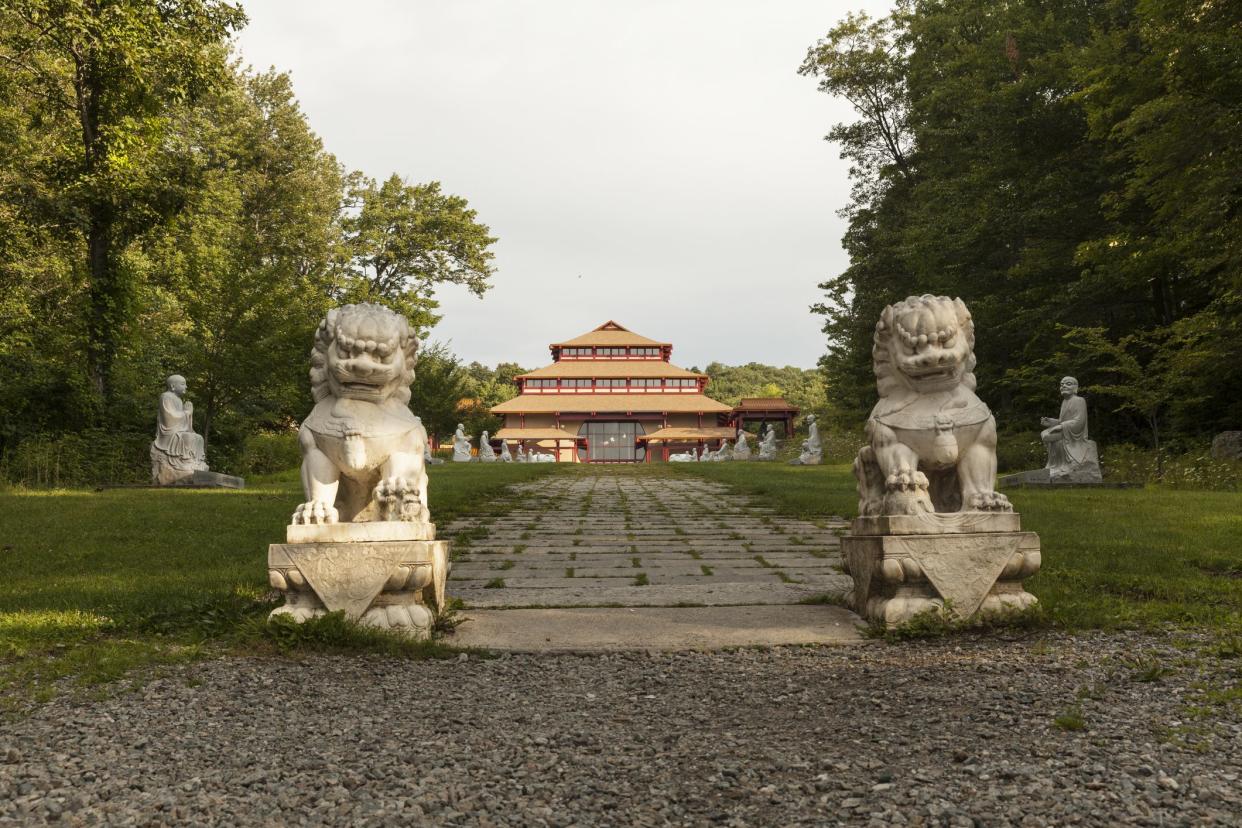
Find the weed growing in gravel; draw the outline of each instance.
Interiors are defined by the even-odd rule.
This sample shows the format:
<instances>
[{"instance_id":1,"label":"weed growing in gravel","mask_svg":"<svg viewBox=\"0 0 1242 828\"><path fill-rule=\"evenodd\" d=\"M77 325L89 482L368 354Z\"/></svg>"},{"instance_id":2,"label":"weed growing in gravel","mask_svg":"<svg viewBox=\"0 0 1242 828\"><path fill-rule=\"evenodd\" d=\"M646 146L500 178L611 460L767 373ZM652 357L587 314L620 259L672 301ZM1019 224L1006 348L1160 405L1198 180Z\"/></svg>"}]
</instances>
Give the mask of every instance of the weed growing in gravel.
<instances>
[{"instance_id":1,"label":"weed growing in gravel","mask_svg":"<svg viewBox=\"0 0 1242 828\"><path fill-rule=\"evenodd\" d=\"M641 568L641 561L640 557L631 557L631 566L634 568Z\"/></svg>"},{"instance_id":2,"label":"weed growing in gravel","mask_svg":"<svg viewBox=\"0 0 1242 828\"><path fill-rule=\"evenodd\" d=\"M1054 717L1053 723L1059 729L1065 731L1082 731L1086 729L1086 724L1082 714L1082 710L1078 705L1074 705Z\"/></svg>"},{"instance_id":3,"label":"weed growing in gravel","mask_svg":"<svg viewBox=\"0 0 1242 828\"><path fill-rule=\"evenodd\" d=\"M498 577L488 581L484 584L484 588L489 589L501 589L505 587L505 579Z\"/></svg>"},{"instance_id":4,"label":"weed growing in gravel","mask_svg":"<svg viewBox=\"0 0 1242 828\"><path fill-rule=\"evenodd\" d=\"M700 567L702 574L706 576L711 576L715 574L713 568L707 565L701 565Z\"/></svg>"},{"instance_id":5,"label":"weed growing in gravel","mask_svg":"<svg viewBox=\"0 0 1242 828\"><path fill-rule=\"evenodd\" d=\"M529 547L525 544L518 544L513 546L513 554L521 554Z\"/></svg>"},{"instance_id":6,"label":"weed growing in gravel","mask_svg":"<svg viewBox=\"0 0 1242 828\"><path fill-rule=\"evenodd\" d=\"M1130 678L1134 681L1147 683L1159 681L1166 676L1174 674L1176 670L1166 666L1153 656L1146 659L1141 659L1131 662L1126 662L1127 667L1132 670Z\"/></svg>"},{"instance_id":7,"label":"weed growing in gravel","mask_svg":"<svg viewBox=\"0 0 1242 828\"><path fill-rule=\"evenodd\" d=\"M566 567L564 578L575 578L575 567Z\"/></svg>"},{"instance_id":8,"label":"weed growing in gravel","mask_svg":"<svg viewBox=\"0 0 1242 828\"><path fill-rule=\"evenodd\" d=\"M770 568L775 568L775 565L768 561L764 556L760 555L756 555L752 557L761 567Z\"/></svg>"},{"instance_id":9,"label":"weed growing in gravel","mask_svg":"<svg viewBox=\"0 0 1242 828\"><path fill-rule=\"evenodd\" d=\"M701 553L693 549L687 550L687 552L691 558L697 560L702 559Z\"/></svg>"},{"instance_id":10,"label":"weed growing in gravel","mask_svg":"<svg viewBox=\"0 0 1242 828\"><path fill-rule=\"evenodd\" d=\"M793 584L799 584L805 582L795 579L783 570L776 570L774 574L784 583Z\"/></svg>"},{"instance_id":11,"label":"weed growing in gravel","mask_svg":"<svg viewBox=\"0 0 1242 828\"><path fill-rule=\"evenodd\" d=\"M573 539L572 544L575 548L581 545L582 541L580 538L577 538Z\"/></svg>"},{"instance_id":12,"label":"weed growing in gravel","mask_svg":"<svg viewBox=\"0 0 1242 828\"><path fill-rule=\"evenodd\" d=\"M494 570L506 570L514 568L515 562L511 560L507 559L500 562L491 564L490 568Z\"/></svg>"},{"instance_id":13,"label":"weed growing in gravel","mask_svg":"<svg viewBox=\"0 0 1242 828\"><path fill-rule=\"evenodd\" d=\"M740 533L734 531L729 533L728 539L735 540L743 540L745 536Z\"/></svg>"},{"instance_id":14,"label":"weed growing in gravel","mask_svg":"<svg viewBox=\"0 0 1242 828\"><path fill-rule=\"evenodd\" d=\"M633 586L646 586L650 584L647 574L645 572L641 572L635 577Z\"/></svg>"},{"instance_id":15,"label":"weed growing in gravel","mask_svg":"<svg viewBox=\"0 0 1242 828\"><path fill-rule=\"evenodd\" d=\"M674 533L677 535L686 535L686 531L682 528L678 526L679 527L674 527Z\"/></svg>"},{"instance_id":16,"label":"weed growing in gravel","mask_svg":"<svg viewBox=\"0 0 1242 828\"><path fill-rule=\"evenodd\" d=\"M520 534L519 539L524 540L529 540L531 537L531 532L527 531Z\"/></svg>"},{"instance_id":17,"label":"weed growing in gravel","mask_svg":"<svg viewBox=\"0 0 1242 828\"><path fill-rule=\"evenodd\" d=\"M797 535L790 535L788 538L788 542L792 545L806 545L807 541L801 537Z\"/></svg>"}]
</instances>

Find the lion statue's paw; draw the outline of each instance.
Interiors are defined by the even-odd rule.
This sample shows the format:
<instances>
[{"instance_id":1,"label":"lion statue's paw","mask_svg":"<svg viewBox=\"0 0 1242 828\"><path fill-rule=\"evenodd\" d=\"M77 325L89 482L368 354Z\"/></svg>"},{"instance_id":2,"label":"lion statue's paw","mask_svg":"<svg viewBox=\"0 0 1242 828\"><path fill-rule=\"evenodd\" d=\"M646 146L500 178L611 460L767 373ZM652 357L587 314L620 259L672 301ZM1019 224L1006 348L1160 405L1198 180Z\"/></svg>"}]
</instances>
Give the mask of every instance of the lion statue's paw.
<instances>
[{"instance_id":1,"label":"lion statue's paw","mask_svg":"<svg viewBox=\"0 0 1242 828\"><path fill-rule=\"evenodd\" d=\"M299 505L294 512L291 522L296 525L301 524L305 525L316 524L330 524L338 522L338 511L332 504L316 500Z\"/></svg>"},{"instance_id":2,"label":"lion statue's paw","mask_svg":"<svg viewBox=\"0 0 1242 828\"><path fill-rule=\"evenodd\" d=\"M911 468L903 466L890 474L886 481L886 487L889 492L911 492L926 491L929 485L928 480L923 473Z\"/></svg>"},{"instance_id":3,"label":"lion statue's paw","mask_svg":"<svg viewBox=\"0 0 1242 828\"><path fill-rule=\"evenodd\" d=\"M967 498L966 509L972 511L1005 512L1012 512L1013 508L1007 497L999 492L988 491L971 493Z\"/></svg>"},{"instance_id":4,"label":"lion statue's paw","mask_svg":"<svg viewBox=\"0 0 1242 828\"><path fill-rule=\"evenodd\" d=\"M420 500L417 486L414 481L400 476L393 476L382 480L376 488L375 496L378 503L381 520L388 521L425 521L429 519L427 508Z\"/></svg>"}]
</instances>

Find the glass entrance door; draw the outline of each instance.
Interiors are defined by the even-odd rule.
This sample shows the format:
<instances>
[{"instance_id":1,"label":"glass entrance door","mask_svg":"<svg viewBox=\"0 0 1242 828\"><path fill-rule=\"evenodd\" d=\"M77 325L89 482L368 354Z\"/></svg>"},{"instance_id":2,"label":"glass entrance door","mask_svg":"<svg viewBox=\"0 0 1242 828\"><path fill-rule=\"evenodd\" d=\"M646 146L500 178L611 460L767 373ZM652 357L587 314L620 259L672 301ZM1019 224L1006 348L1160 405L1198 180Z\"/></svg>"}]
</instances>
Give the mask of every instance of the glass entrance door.
<instances>
[{"instance_id":1,"label":"glass entrance door","mask_svg":"<svg viewBox=\"0 0 1242 828\"><path fill-rule=\"evenodd\" d=\"M586 458L591 462L639 462L645 458L645 448L636 446L636 438L645 433L641 424L636 422L587 422L580 428L579 435L588 437L588 453Z\"/></svg>"}]
</instances>

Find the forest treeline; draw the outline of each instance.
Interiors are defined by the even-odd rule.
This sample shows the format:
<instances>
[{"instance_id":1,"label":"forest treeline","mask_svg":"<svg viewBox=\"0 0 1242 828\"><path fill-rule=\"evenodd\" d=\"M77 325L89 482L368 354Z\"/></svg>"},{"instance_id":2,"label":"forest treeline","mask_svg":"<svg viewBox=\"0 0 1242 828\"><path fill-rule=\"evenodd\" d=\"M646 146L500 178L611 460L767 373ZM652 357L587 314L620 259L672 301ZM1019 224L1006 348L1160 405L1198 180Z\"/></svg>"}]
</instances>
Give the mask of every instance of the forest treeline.
<instances>
[{"instance_id":1,"label":"forest treeline","mask_svg":"<svg viewBox=\"0 0 1242 828\"><path fill-rule=\"evenodd\" d=\"M1242 6L1223 0L900 0L890 17L847 16L810 50L801 70L824 91L852 102L858 119L836 125L827 136L851 163L853 190L846 209L849 268L821 284L828 351L821 361L834 404L844 422L859 423L875 398L870 354L874 327L883 306L912 294L932 293L963 297L976 320L979 391L993 407L1003 430L1035 431L1039 415L1056 415L1058 377L1076 374L1092 406L1093 428L1107 439L1190 448L1218 431L1242 427Z\"/></svg>"},{"instance_id":2,"label":"forest treeline","mask_svg":"<svg viewBox=\"0 0 1242 828\"><path fill-rule=\"evenodd\" d=\"M246 22L240 6L215 0L14 0L0 5L0 457L9 456L25 441L87 434L79 445L105 444L121 435L149 434L164 376L176 372L188 377L197 427L208 441L210 457L228 459L257 431L286 429L307 413L307 357L314 327L330 306L348 301L379 301L404 313L423 332L436 321L435 286L453 282L481 295L490 284L493 238L464 198L443 192L437 182L410 184L395 175L378 182L343 167L313 132L284 73L245 69L230 49L230 38Z\"/></svg>"}]
</instances>

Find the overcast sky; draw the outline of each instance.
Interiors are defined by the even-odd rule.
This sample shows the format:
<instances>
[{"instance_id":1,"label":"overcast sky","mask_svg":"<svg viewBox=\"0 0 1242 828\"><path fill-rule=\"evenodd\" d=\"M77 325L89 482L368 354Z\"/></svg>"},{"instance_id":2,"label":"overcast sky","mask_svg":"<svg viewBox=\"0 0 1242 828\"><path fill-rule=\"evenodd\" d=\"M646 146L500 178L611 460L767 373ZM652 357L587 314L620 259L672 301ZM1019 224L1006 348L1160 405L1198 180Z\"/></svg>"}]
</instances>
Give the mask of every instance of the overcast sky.
<instances>
[{"instance_id":1,"label":"overcast sky","mask_svg":"<svg viewBox=\"0 0 1242 828\"><path fill-rule=\"evenodd\" d=\"M834 122L851 118L848 105L816 91L814 80L796 74L807 49L850 9L884 14L890 0L836 2L711 0L454 0L242 0L251 21L238 40L242 56L252 66L288 71L312 127L343 164L379 179L395 172L412 183L439 180L446 191L466 197L497 238L494 286L481 301L453 285L439 291L444 319L429 338L449 341L462 358L490 364L511 360L532 368L549 362L547 343L569 339L611 318L643 335L674 344L673 361L684 366L757 362L812 367L825 348L819 320L807 308L821 297L816 284L844 268L843 222L834 215L848 197L847 167L823 136Z\"/></svg>"}]
</instances>

